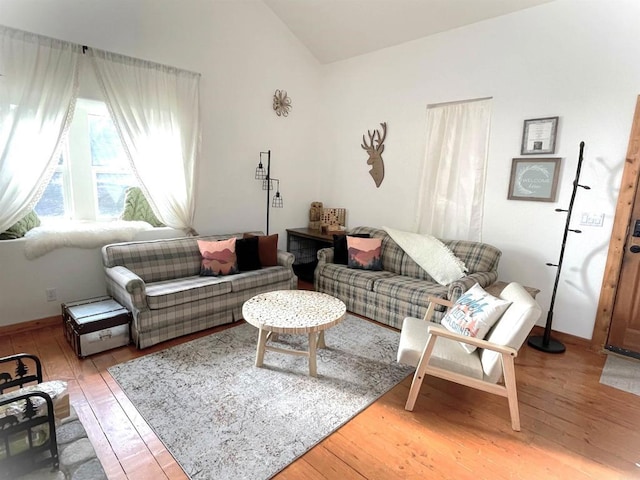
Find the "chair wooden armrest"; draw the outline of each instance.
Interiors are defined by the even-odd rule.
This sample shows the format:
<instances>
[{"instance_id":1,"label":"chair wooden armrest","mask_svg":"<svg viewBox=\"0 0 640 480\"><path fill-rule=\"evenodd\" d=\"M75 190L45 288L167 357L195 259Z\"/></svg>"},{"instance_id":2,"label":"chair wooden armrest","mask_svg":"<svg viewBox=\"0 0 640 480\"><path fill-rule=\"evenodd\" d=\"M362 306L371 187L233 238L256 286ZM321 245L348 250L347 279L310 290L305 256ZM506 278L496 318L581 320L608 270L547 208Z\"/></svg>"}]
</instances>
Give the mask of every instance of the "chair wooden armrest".
<instances>
[{"instance_id":1,"label":"chair wooden armrest","mask_svg":"<svg viewBox=\"0 0 640 480\"><path fill-rule=\"evenodd\" d=\"M444 327L440 325L429 325L428 330L431 335L442 337L461 342L484 349L488 349L502 354L506 354L516 358L518 353L517 350L507 346L498 345L487 341L486 340L462 335L448 330Z\"/></svg>"}]
</instances>

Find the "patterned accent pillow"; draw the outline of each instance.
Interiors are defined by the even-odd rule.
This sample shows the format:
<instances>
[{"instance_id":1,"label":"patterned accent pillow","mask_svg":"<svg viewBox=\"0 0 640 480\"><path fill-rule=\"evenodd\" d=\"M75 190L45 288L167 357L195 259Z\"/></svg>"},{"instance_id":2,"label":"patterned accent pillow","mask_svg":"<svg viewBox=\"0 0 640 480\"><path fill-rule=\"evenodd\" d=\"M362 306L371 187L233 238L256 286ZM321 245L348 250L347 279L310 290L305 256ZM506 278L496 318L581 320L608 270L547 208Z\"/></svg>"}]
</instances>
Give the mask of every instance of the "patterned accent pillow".
<instances>
[{"instance_id":1,"label":"patterned accent pillow","mask_svg":"<svg viewBox=\"0 0 640 480\"><path fill-rule=\"evenodd\" d=\"M219 241L211 241L197 240L202 259L200 274L202 276L220 276L238 273L237 260L235 251L236 237Z\"/></svg>"},{"instance_id":2,"label":"patterned accent pillow","mask_svg":"<svg viewBox=\"0 0 640 480\"><path fill-rule=\"evenodd\" d=\"M381 253L382 238L362 238L351 236L347 236L348 259L348 267L350 268L379 271L382 270Z\"/></svg>"},{"instance_id":3,"label":"patterned accent pillow","mask_svg":"<svg viewBox=\"0 0 640 480\"><path fill-rule=\"evenodd\" d=\"M33 210L30 212L4 232L0 233L0 240L14 239L24 237L25 234L30 230L41 225L41 222L35 210Z\"/></svg>"},{"instance_id":4,"label":"patterned accent pillow","mask_svg":"<svg viewBox=\"0 0 640 480\"><path fill-rule=\"evenodd\" d=\"M348 265L347 237L347 235L341 234L333 234L333 243L334 253L333 264L339 264ZM370 238L370 234L350 234L350 236L362 238Z\"/></svg>"},{"instance_id":5,"label":"patterned accent pillow","mask_svg":"<svg viewBox=\"0 0 640 480\"><path fill-rule=\"evenodd\" d=\"M132 221L145 221L155 227L163 227L165 226L156 216L153 212L147 200L142 191L139 187L130 187L125 190L124 209L120 217L121 220Z\"/></svg>"},{"instance_id":6,"label":"patterned accent pillow","mask_svg":"<svg viewBox=\"0 0 640 480\"><path fill-rule=\"evenodd\" d=\"M235 244L238 267L240 272L247 271L258 270L261 268L261 264L259 254L259 237L249 237L242 239L237 239Z\"/></svg>"},{"instance_id":7,"label":"patterned accent pillow","mask_svg":"<svg viewBox=\"0 0 640 480\"><path fill-rule=\"evenodd\" d=\"M273 234L268 236L262 235L258 236L259 243L258 243L260 263L261 263L262 267L273 266L278 266L277 256L278 234ZM256 235L249 233L245 233L242 238L248 238Z\"/></svg>"},{"instance_id":8,"label":"patterned accent pillow","mask_svg":"<svg viewBox=\"0 0 640 480\"><path fill-rule=\"evenodd\" d=\"M441 324L448 330L465 336L483 339L509 306L511 302L492 296L477 283L462 295L448 311L442 319ZM474 352L478 347L461 342L461 346L469 353Z\"/></svg>"}]
</instances>

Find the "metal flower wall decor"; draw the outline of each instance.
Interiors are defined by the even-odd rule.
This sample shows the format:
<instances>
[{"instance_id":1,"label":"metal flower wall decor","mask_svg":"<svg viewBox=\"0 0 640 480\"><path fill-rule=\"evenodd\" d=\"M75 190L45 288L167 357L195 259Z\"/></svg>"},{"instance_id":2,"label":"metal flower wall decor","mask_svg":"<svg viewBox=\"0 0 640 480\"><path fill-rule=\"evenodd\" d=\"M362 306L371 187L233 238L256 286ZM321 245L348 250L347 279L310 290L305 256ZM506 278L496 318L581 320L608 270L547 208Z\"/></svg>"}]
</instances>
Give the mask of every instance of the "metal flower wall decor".
<instances>
[{"instance_id":1,"label":"metal flower wall decor","mask_svg":"<svg viewBox=\"0 0 640 480\"><path fill-rule=\"evenodd\" d=\"M291 99L287 95L287 91L277 89L275 92L273 99L273 108L277 115L287 117L292 107Z\"/></svg>"}]
</instances>

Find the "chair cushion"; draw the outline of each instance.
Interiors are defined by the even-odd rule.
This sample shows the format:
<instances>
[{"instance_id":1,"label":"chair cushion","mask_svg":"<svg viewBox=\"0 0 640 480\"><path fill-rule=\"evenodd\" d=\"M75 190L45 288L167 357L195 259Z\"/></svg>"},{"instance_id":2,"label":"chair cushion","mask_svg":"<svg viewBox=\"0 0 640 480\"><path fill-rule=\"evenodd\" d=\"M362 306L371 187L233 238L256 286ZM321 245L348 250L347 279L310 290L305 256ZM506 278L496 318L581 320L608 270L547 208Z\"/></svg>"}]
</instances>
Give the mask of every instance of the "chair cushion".
<instances>
[{"instance_id":1,"label":"chair cushion","mask_svg":"<svg viewBox=\"0 0 640 480\"><path fill-rule=\"evenodd\" d=\"M40 391L46 393L51 397L54 407L54 413L57 421L69 415L70 411L69 402L69 398L67 390L67 382L57 380L53 381L43 382L35 385L31 385L9 392L4 393L0 395L0 399L5 400L33 391ZM24 405L24 401L14 403L10 403L0 406L0 418L4 418L11 415L15 415L20 421L23 418L22 413ZM33 397L33 403L39 416L46 413L46 401L41 397Z\"/></svg>"},{"instance_id":2,"label":"chair cushion","mask_svg":"<svg viewBox=\"0 0 640 480\"><path fill-rule=\"evenodd\" d=\"M500 295L501 298L512 303L487 335L486 340L497 345L508 346L519 350L533 327L540 317L542 312L540 306L520 284L514 282L507 285ZM485 376L487 380L494 383L498 381L502 373L500 354L486 349L481 352L480 357Z\"/></svg>"},{"instance_id":3,"label":"chair cushion","mask_svg":"<svg viewBox=\"0 0 640 480\"><path fill-rule=\"evenodd\" d=\"M479 356L477 352L469 354L462 348L459 342L444 338L438 338L428 365L438 367L477 379L483 379L483 372ZM417 366L429 336L428 331L429 325L438 325L413 317L406 317L403 322L397 358L398 363Z\"/></svg>"},{"instance_id":4,"label":"chair cushion","mask_svg":"<svg viewBox=\"0 0 640 480\"><path fill-rule=\"evenodd\" d=\"M69 397L67 390L67 383L63 381L49 381L15 390L0 395L0 400L7 400L32 391L40 391L46 393L51 397L54 408L54 419L57 424L70 414ZM14 403L8 403L0 406L0 429L8 428L16 424L28 421L24 415L25 401L21 400ZM30 449L28 429L20 430L8 436L9 447L12 457ZM50 434L48 424L44 423L32 428L31 440L33 447L38 447L46 442ZM35 407L37 416L45 415L47 406L44 398L37 396L29 397ZM3 441L0 445L0 460L6 459L7 453Z\"/></svg>"}]
</instances>

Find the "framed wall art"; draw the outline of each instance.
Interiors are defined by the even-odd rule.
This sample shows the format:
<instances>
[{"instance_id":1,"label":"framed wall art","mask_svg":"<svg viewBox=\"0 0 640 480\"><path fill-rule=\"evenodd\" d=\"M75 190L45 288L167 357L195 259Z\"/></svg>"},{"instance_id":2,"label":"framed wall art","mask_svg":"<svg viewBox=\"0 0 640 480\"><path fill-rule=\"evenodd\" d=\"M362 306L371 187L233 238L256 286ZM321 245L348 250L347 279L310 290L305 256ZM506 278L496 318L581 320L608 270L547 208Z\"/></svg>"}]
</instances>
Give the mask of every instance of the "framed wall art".
<instances>
[{"instance_id":1,"label":"framed wall art","mask_svg":"<svg viewBox=\"0 0 640 480\"><path fill-rule=\"evenodd\" d=\"M521 155L554 154L555 150L556 137L559 117L553 117L525 120L524 123L521 151Z\"/></svg>"},{"instance_id":2,"label":"framed wall art","mask_svg":"<svg viewBox=\"0 0 640 480\"><path fill-rule=\"evenodd\" d=\"M560 167L560 158L537 158L533 159L523 158L513 158L508 195L508 199L513 200L523 200L549 202L554 202L556 198L557 187Z\"/></svg>"}]
</instances>

